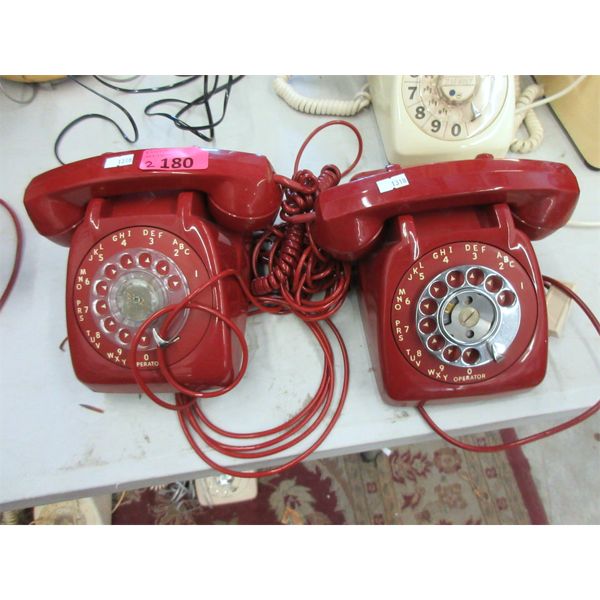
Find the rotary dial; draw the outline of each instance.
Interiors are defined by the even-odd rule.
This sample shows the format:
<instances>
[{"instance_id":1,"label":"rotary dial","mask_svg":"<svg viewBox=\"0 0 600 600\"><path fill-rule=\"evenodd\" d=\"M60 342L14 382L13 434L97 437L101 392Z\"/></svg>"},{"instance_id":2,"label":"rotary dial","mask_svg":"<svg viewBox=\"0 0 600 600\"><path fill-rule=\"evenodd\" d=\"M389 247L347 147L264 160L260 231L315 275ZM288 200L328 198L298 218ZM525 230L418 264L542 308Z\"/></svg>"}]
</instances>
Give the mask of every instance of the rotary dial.
<instances>
[{"instance_id":1,"label":"rotary dial","mask_svg":"<svg viewBox=\"0 0 600 600\"><path fill-rule=\"evenodd\" d=\"M107 360L123 367L127 367L133 339L143 322L159 309L182 301L189 291L208 279L208 273L201 259L183 239L168 231L152 227L137 226L116 231L102 238L83 256L73 283L73 312L81 333L94 350ZM202 338L210 319L207 313L190 314L186 309L175 318L169 330L169 336L177 336L187 324L195 334L184 336L169 352L174 363L187 354ZM141 334L136 359L139 368L154 368L159 365L156 360L156 345L151 330L147 329ZM208 306L212 306L212 292L208 289L196 300ZM154 322L153 327L159 327L164 320L165 315Z\"/></svg>"},{"instance_id":2,"label":"rotary dial","mask_svg":"<svg viewBox=\"0 0 600 600\"><path fill-rule=\"evenodd\" d=\"M425 289L419 298L416 320L417 331L425 347L442 362L465 368L475 365L481 366L493 361L500 362L517 334L521 319L519 302L514 289L508 280L496 271L476 264L447 270L435 277Z\"/></svg>"},{"instance_id":3,"label":"rotary dial","mask_svg":"<svg viewBox=\"0 0 600 600\"><path fill-rule=\"evenodd\" d=\"M508 92L508 77L492 75L411 75L402 78L402 95L405 108L415 125L432 137L445 140L463 140L468 139L482 132L491 125L501 111L506 101Z\"/></svg>"}]
</instances>

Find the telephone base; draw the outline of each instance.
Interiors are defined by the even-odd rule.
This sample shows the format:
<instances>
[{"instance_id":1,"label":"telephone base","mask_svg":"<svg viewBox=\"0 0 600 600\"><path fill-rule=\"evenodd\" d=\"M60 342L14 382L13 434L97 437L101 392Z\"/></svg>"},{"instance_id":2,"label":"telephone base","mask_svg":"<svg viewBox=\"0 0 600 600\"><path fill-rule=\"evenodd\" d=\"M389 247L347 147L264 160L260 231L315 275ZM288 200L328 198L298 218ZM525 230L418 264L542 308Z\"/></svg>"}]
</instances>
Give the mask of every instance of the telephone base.
<instances>
[{"instance_id":1,"label":"telephone base","mask_svg":"<svg viewBox=\"0 0 600 600\"><path fill-rule=\"evenodd\" d=\"M535 386L544 379L547 365L547 320L543 284L530 241L526 235L515 227L510 211L506 205L491 205L488 215L473 209L398 216L384 233L385 242L359 264L361 310L377 381L384 401L394 405L409 406L422 402L456 402ZM475 226L487 222L487 227Z\"/></svg>"}]
</instances>

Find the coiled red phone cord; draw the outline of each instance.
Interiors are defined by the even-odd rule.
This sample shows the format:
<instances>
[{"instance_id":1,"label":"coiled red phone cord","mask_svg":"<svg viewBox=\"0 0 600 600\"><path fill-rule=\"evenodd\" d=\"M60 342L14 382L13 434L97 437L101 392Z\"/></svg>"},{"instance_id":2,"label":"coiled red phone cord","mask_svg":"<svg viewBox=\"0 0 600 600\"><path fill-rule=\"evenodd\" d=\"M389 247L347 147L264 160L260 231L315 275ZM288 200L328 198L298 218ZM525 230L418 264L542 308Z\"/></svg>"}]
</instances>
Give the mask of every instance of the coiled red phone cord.
<instances>
[{"instance_id":1,"label":"coiled red phone cord","mask_svg":"<svg viewBox=\"0 0 600 600\"><path fill-rule=\"evenodd\" d=\"M342 305L350 286L350 265L333 259L317 247L310 232L310 223L314 218L314 208L322 191L339 183L340 179L354 168L362 155L362 139L357 129L347 121L334 120L317 127L303 143L296 158L292 180L276 174L275 179L285 192L280 215L283 223L272 227L257 237L252 255L252 281L249 287L240 273L230 269L215 275L176 305L167 306L151 315L138 329L132 341L130 364L134 378L143 392L160 406L176 411L183 431L194 451L211 467L221 472L238 477L259 477L276 474L302 461L321 445L339 418L346 398L349 382L349 360L342 337L330 318ZM198 404L197 399L219 396L233 389L245 374L248 361L248 351L243 333L232 320L214 309L194 302L195 298L207 288L228 277L235 279L254 309L249 314L264 312L275 314L293 313L305 322L321 346L324 356L324 368L319 387L311 400L298 414L281 424L261 431L240 433L228 431L211 422ZM153 393L144 380L135 359L141 336L157 318L166 316L158 332L162 339L168 339L170 325L180 312L189 309L204 311L223 321L238 338L242 352L242 364L236 377L228 386L214 390L197 391L184 387L173 377L167 359L168 349L157 347L159 367L164 379L177 390L174 404L166 402ZM307 170L298 170L300 158L308 142L321 130L332 125L341 125L351 128L358 140L358 153L352 165L343 173L333 165L324 166L318 177ZM259 472L248 472L226 467L215 462L198 443L196 436L209 447L225 456L244 459L267 458L301 443L322 424L331 408L336 384L334 364L334 353L321 321L327 325L340 347L343 365L343 375L336 406L329 421L315 441L298 455L279 466ZM209 435L209 430L228 439L252 441L245 444L230 444Z\"/></svg>"},{"instance_id":2,"label":"coiled red phone cord","mask_svg":"<svg viewBox=\"0 0 600 600\"><path fill-rule=\"evenodd\" d=\"M16 281L20 268L22 255L23 239L22 231L19 219L13 208L4 200L0 198L0 203L7 211L13 221L16 233L16 245L15 254L13 262L13 266L9 280L0 298L0 310L1 310L11 293Z\"/></svg>"},{"instance_id":3,"label":"coiled red phone cord","mask_svg":"<svg viewBox=\"0 0 600 600\"><path fill-rule=\"evenodd\" d=\"M310 224L314 217L314 208L321 192L335 185L356 166L362 154L362 138L354 125L342 120L332 120L318 127L308 136L300 148L294 164L294 175L292 179L277 175L275 179L284 189L285 194L280 215L283 223L264 232L256 242L252 256L253 279L251 285L252 293L257 296L274 295L284 298L288 309L307 321L328 318L340 308L347 294L350 283L350 264L332 259L327 253L317 247L312 237ZM358 139L358 149L356 159L343 173L334 165L325 165L318 177L308 170L299 170L300 159L308 143L322 130L333 125L342 125L351 129ZM323 295L321 299L315 300L315 295ZM266 268L266 275L260 272Z\"/></svg>"},{"instance_id":4,"label":"coiled red phone cord","mask_svg":"<svg viewBox=\"0 0 600 600\"><path fill-rule=\"evenodd\" d=\"M563 423L538 433L506 443L489 446L476 446L461 441L449 435L438 426L424 408L427 401L422 401L417 407L418 411L433 430L447 442L462 449L475 452L484 453L502 451L525 445L563 431L580 423L600 410L600 399L598 402L579 415ZM559 281L547 276L543 276L543 281L550 285L555 286L574 300L585 313L600 336L600 323L591 310L577 294Z\"/></svg>"}]
</instances>

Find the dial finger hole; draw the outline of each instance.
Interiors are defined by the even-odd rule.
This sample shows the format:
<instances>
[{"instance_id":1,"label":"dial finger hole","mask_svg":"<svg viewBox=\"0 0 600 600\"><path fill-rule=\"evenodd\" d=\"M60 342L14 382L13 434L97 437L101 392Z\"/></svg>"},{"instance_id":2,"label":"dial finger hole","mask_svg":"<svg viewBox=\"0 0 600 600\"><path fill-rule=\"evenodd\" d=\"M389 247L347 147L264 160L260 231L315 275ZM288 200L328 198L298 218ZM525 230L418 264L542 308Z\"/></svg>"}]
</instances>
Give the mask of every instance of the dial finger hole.
<instances>
[{"instance_id":1,"label":"dial finger hole","mask_svg":"<svg viewBox=\"0 0 600 600\"><path fill-rule=\"evenodd\" d=\"M457 361L461 353L459 348L454 345L450 345L445 348L443 352L443 356L447 361L452 362Z\"/></svg>"},{"instance_id":2,"label":"dial finger hole","mask_svg":"<svg viewBox=\"0 0 600 600\"><path fill-rule=\"evenodd\" d=\"M467 281L472 285L476 286L480 285L483 281L485 276L482 270L478 268L470 269L467 275Z\"/></svg>"},{"instance_id":3,"label":"dial finger hole","mask_svg":"<svg viewBox=\"0 0 600 600\"><path fill-rule=\"evenodd\" d=\"M469 364L474 364L478 362L480 358L480 354L479 351L473 348L471 348L464 351L462 355L463 361Z\"/></svg>"},{"instance_id":4,"label":"dial finger hole","mask_svg":"<svg viewBox=\"0 0 600 600\"><path fill-rule=\"evenodd\" d=\"M422 301L419 307L422 313L426 315L432 315L436 312L437 308L437 304L434 300L430 299L425 299L427 300Z\"/></svg>"},{"instance_id":5,"label":"dial finger hole","mask_svg":"<svg viewBox=\"0 0 600 600\"><path fill-rule=\"evenodd\" d=\"M499 276L491 275L486 279L485 284L486 289L491 292L495 293L501 290L503 286L503 280Z\"/></svg>"},{"instance_id":6,"label":"dial finger hole","mask_svg":"<svg viewBox=\"0 0 600 600\"><path fill-rule=\"evenodd\" d=\"M435 298L439 299L445 297L448 291L446 284L442 282L436 282L431 285L429 291L431 295Z\"/></svg>"},{"instance_id":7,"label":"dial finger hole","mask_svg":"<svg viewBox=\"0 0 600 600\"><path fill-rule=\"evenodd\" d=\"M436 329L437 325L436 320L430 317L421 320L419 324L419 328L421 332L427 334L432 333Z\"/></svg>"},{"instance_id":8,"label":"dial finger hole","mask_svg":"<svg viewBox=\"0 0 600 600\"><path fill-rule=\"evenodd\" d=\"M103 296L107 294L108 288L108 283L105 281L100 281L95 285L95 290L98 295Z\"/></svg>"},{"instance_id":9,"label":"dial finger hole","mask_svg":"<svg viewBox=\"0 0 600 600\"><path fill-rule=\"evenodd\" d=\"M109 278L109 279L113 279L117 276L118 270L116 266L112 264L110 264L105 267L104 272L105 276Z\"/></svg>"},{"instance_id":10,"label":"dial finger hole","mask_svg":"<svg viewBox=\"0 0 600 600\"><path fill-rule=\"evenodd\" d=\"M168 288L172 291L176 291L180 289L182 284L181 279L177 276L173 276L169 277L167 281Z\"/></svg>"},{"instance_id":11,"label":"dial finger hole","mask_svg":"<svg viewBox=\"0 0 600 600\"><path fill-rule=\"evenodd\" d=\"M497 296L497 300L499 305L503 307L508 307L512 306L515 302L516 298L515 294L509 290L504 290Z\"/></svg>"},{"instance_id":12,"label":"dial finger hole","mask_svg":"<svg viewBox=\"0 0 600 600\"><path fill-rule=\"evenodd\" d=\"M98 315L104 315L108 314L109 310L107 302L103 300L100 300L95 303L95 309Z\"/></svg>"},{"instance_id":13,"label":"dial finger hole","mask_svg":"<svg viewBox=\"0 0 600 600\"><path fill-rule=\"evenodd\" d=\"M449 285L454 288L457 288L463 285L465 279L464 274L460 271L455 270L450 272L447 276L446 280Z\"/></svg>"},{"instance_id":14,"label":"dial finger hole","mask_svg":"<svg viewBox=\"0 0 600 600\"><path fill-rule=\"evenodd\" d=\"M166 275L170 272L170 267L169 263L165 260L161 260L157 262L156 266L156 270L159 275Z\"/></svg>"},{"instance_id":15,"label":"dial finger hole","mask_svg":"<svg viewBox=\"0 0 600 600\"><path fill-rule=\"evenodd\" d=\"M127 254L124 254L120 259L120 261L119 261L121 265L124 269L128 269L132 267L134 265L134 261L131 255Z\"/></svg>"},{"instance_id":16,"label":"dial finger hole","mask_svg":"<svg viewBox=\"0 0 600 600\"><path fill-rule=\"evenodd\" d=\"M115 332L117 328L117 324L114 318L110 317L105 319L102 323L105 329L108 333L113 333Z\"/></svg>"},{"instance_id":17,"label":"dial finger hole","mask_svg":"<svg viewBox=\"0 0 600 600\"><path fill-rule=\"evenodd\" d=\"M152 257L149 253L143 252L138 257L138 263L141 267L145 268L149 268L151 266L152 262Z\"/></svg>"},{"instance_id":18,"label":"dial finger hole","mask_svg":"<svg viewBox=\"0 0 600 600\"><path fill-rule=\"evenodd\" d=\"M428 346L431 350L436 351L441 350L443 347L445 342L443 337L439 335L433 335L428 338L427 343Z\"/></svg>"},{"instance_id":19,"label":"dial finger hole","mask_svg":"<svg viewBox=\"0 0 600 600\"><path fill-rule=\"evenodd\" d=\"M118 336L119 339L122 343L127 344L131 341L131 332L127 329L124 328L119 331Z\"/></svg>"},{"instance_id":20,"label":"dial finger hole","mask_svg":"<svg viewBox=\"0 0 600 600\"><path fill-rule=\"evenodd\" d=\"M149 332L145 331L140 337L139 343L139 347L144 348L146 348L152 343L153 339Z\"/></svg>"}]
</instances>

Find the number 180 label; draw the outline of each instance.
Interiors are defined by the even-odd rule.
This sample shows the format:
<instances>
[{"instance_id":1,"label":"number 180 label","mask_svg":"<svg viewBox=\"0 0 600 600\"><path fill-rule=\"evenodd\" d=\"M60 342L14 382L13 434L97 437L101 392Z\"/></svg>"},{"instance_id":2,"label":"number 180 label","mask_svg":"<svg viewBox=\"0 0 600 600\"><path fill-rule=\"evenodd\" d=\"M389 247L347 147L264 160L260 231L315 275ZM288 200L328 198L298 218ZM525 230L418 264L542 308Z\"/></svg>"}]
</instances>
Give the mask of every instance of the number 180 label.
<instances>
[{"instance_id":1,"label":"number 180 label","mask_svg":"<svg viewBox=\"0 0 600 600\"><path fill-rule=\"evenodd\" d=\"M196 147L189 147L185 148L172 148L150 149L143 151L139 166L140 170L163 170L167 171L188 170L202 170L208 167L209 154L207 150Z\"/></svg>"}]
</instances>

